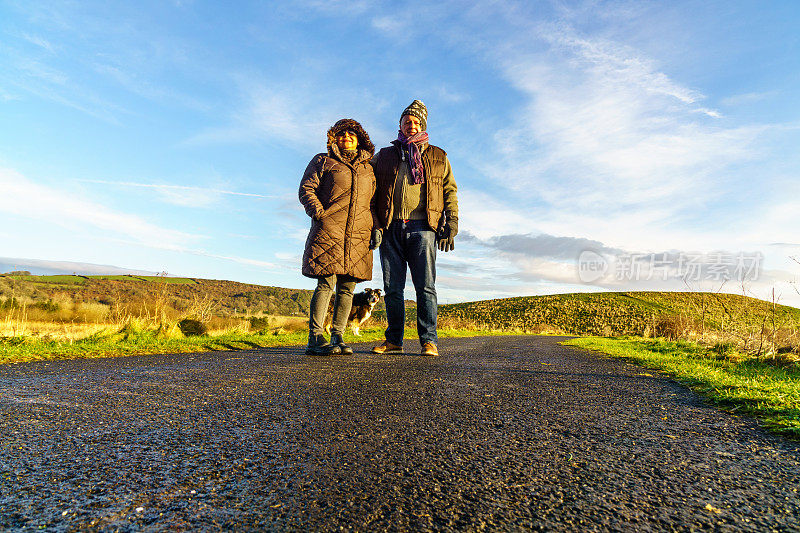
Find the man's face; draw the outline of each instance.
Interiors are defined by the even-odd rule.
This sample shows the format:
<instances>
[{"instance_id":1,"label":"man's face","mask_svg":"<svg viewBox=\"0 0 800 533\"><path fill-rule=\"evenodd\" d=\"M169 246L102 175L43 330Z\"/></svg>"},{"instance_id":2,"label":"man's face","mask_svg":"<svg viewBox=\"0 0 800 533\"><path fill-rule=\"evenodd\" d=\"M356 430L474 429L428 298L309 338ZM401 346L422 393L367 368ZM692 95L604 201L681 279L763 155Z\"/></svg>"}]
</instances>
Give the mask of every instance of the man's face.
<instances>
[{"instance_id":1,"label":"man's face","mask_svg":"<svg viewBox=\"0 0 800 533\"><path fill-rule=\"evenodd\" d=\"M356 149L358 144L358 139L356 134L350 130L346 130L337 134L335 138L337 144L340 150L346 150L351 151Z\"/></svg>"},{"instance_id":2,"label":"man's face","mask_svg":"<svg viewBox=\"0 0 800 533\"><path fill-rule=\"evenodd\" d=\"M401 131L406 137L410 137L422 131L420 120L418 117L410 115L403 115L401 123Z\"/></svg>"}]
</instances>

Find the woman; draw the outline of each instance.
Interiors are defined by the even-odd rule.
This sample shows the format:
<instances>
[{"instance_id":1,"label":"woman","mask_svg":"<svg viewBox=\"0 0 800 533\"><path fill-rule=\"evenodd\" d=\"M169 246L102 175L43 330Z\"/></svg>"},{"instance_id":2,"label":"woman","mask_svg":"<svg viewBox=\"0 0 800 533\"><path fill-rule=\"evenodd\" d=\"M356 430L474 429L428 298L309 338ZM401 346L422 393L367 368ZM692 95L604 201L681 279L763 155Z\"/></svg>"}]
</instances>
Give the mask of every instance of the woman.
<instances>
[{"instance_id":1,"label":"woman","mask_svg":"<svg viewBox=\"0 0 800 533\"><path fill-rule=\"evenodd\" d=\"M311 301L307 355L353 354L352 349L343 343L342 336L351 307L355 282L369 280L372 276L372 251L378 244L379 232L372 230L379 226L373 215L373 200L376 184L370 160L375 150L368 135L357 121L350 119L341 119L329 129L327 135L327 153L317 154L308 165L300 184L299 197L307 213L312 219L311 228L306 242L302 270L303 275L319 280ZM334 287L336 294L330 344L324 337L323 324Z\"/></svg>"}]
</instances>

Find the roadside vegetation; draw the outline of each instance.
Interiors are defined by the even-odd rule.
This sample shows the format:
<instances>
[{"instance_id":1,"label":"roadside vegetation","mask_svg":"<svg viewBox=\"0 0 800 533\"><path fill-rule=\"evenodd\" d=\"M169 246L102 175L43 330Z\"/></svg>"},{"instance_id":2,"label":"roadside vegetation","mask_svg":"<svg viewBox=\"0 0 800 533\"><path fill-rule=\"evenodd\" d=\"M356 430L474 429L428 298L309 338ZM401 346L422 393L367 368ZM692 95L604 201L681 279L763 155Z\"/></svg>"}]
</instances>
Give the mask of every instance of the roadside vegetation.
<instances>
[{"instance_id":1,"label":"roadside vegetation","mask_svg":"<svg viewBox=\"0 0 800 533\"><path fill-rule=\"evenodd\" d=\"M307 317L311 291L252 285L216 280L137 276L33 276L28 274L0 275L0 364L69 358L250 349L275 346L304 346L307 341ZM348 329L344 340L349 343L382 341L386 322L380 304L374 317L356 338ZM453 324L441 323L440 336L471 336L488 333ZM415 327L405 332L408 339L416 338ZM409 325L416 321L413 307L409 312Z\"/></svg>"},{"instance_id":2,"label":"roadside vegetation","mask_svg":"<svg viewBox=\"0 0 800 533\"><path fill-rule=\"evenodd\" d=\"M611 356L624 358L642 366L667 373L710 399L725 410L734 413L755 416L771 429L796 439L800 437L800 366L773 355L754 357L727 349L711 348L692 342L637 338L606 338L593 337L573 339L562 344L598 351Z\"/></svg>"},{"instance_id":3,"label":"roadside vegetation","mask_svg":"<svg viewBox=\"0 0 800 533\"><path fill-rule=\"evenodd\" d=\"M217 337L254 338L259 345L269 342L301 343L291 335L303 336L312 291L253 285L227 281L153 276L33 276L21 273L0 276L0 350L5 354L37 351L41 354L101 351L105 354L116 353L166 352L176 349L211 349L208 339ZM584 293L498 299L440 306L440 327L444 330L489 333L557 334L581 336L630 336L692 342L732 360L757 359L785 366L800 362L800 309L738 295L694 292L631 292L623 293ZM380 329L384 314L380 302L369 325ZM412 329L416 319L413 305L407 308L407 323Z\"/></svg>"},{"instance_id":4,"label":"roadside vegetation","mask_svg":"<svg viewBox=\"0 0 800 533\"><path fill-rule=\"evenodd\" d=\"M131 355L185 353L215 351L233 351L282 346L296 346L300 355L303 351L309 335L305 320L289 317L269 317L284 325L255 331L247 331L241 328L210 331L197 335L184 335L178 326L149 326L137 321L132 321L118 329L116 325L91 335L74 340L60 340L32 337L0 337L0 364L17 363L44 360L107 357ZM362 328L358 337L347 331L343 337L346 343L369 342L380 343L384 337L385 323L377 322L368 328ZM492 333L469 329L443 328L438 331L440 338L487 335ZM408 328L405 333L407 353L419 352L419 346L412 340L417 338L416 328Z\"/></svg>"},{"instance_id":5,"label":"roadside vegetation","mask_svg":"<svg viewBox=\"0 0 800 533\"><path fill-rule=\"evenodd\" d=\"M552 295L489 300L442 306L439 313L442 318L471 323L475 328L511 330L527 333L550 333L585 336L633 336L691 341L733 354L760 356L767 354L776 354L787 360L800 361L800 309L740 295L702 292L606 292Z\"/></svg>"}]
</instances>

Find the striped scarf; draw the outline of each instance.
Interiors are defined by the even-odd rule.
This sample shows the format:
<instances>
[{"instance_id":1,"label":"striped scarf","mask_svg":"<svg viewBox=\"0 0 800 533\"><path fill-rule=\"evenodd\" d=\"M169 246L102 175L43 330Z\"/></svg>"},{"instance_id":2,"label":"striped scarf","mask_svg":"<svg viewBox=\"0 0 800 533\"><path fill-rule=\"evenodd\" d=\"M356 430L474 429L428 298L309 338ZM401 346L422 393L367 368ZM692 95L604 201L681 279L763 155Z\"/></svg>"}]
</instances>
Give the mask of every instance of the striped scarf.
<instances>
[{"instance_id":1,"label":"striped scarf","mask_svg":"<svg viewBox=\"0 0 800 533\"><path fill-rule=\"evenodd\" d=\"M424 143L428 143L428 133L424 131L419 132L408 139L401 131L399 131L397 140L401 143L402 149L407 156L412 177L413 184L421 184L425 182L424 167L422 162L421 153L418 144Z\"/></svg>"}]
</instances>

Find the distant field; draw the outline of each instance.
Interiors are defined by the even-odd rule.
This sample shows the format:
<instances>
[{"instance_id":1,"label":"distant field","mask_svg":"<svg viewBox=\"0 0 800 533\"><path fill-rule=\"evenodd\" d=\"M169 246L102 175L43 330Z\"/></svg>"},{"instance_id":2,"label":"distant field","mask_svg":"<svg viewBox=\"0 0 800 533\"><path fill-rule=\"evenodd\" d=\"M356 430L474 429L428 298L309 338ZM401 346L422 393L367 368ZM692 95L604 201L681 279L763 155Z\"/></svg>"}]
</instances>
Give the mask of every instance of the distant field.
<instances>
[{"instance_id":1,"label":"distant field","mask_svg":"<svg viewBox=\"0 0 800 533\"><path fill-rule=\"evenodd\" d=\"M152 282L174 284L197 284L197 280L190 278L151 276L119 275L91 275L87 276L77 275L49 275L45 276L29 275L4 275L8 278L36 283L75 284L85 284L88 279L106 280L127 281L137 281Z\"/></svg>"},{"instance_id":2,"label":"distant field","mask_svg":"<svg viewBox=\"0 0 800 533\"><path fill-rule=\"evenodd\" d=\"M71 275L53 275L47 276L25 275L7 275L3 277L36 283L67 284L85 284L87 279L85 276Z\"/></svg>"},{"instance_id":3,"label":"distant field","mask_svg":"<svg viewBox=\"0 0 800 533\"><path fill-rule=\"evenodd\" d=\"M93 275L86 277L93 279L123 281L130 281L128 280L151 282L174 284L197 284L196 280L189 278L170 277L152 276L119 275Z\"/></svg>"}]
</instances>

